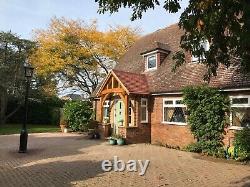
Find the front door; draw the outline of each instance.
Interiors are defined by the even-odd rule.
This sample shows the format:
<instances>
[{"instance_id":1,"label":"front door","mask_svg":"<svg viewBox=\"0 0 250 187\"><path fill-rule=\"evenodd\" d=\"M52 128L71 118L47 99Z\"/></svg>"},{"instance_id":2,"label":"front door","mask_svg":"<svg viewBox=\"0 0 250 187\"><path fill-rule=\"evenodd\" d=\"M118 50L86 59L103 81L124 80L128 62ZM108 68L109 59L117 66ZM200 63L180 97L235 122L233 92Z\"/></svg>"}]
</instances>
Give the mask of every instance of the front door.
<instances>
[{"instance_id":1,"label":"front door","mask_svg":"<svg viewBox=\"0 0 250 187\"><path fill-rule=\"evenodd\" d=\"M118 126L119 126L123 125L124 121L124 105L122 101L123 100L117 100L119 99L115 100L114 111L114 134L118 134Z\"/></svg>"}]
</instances>

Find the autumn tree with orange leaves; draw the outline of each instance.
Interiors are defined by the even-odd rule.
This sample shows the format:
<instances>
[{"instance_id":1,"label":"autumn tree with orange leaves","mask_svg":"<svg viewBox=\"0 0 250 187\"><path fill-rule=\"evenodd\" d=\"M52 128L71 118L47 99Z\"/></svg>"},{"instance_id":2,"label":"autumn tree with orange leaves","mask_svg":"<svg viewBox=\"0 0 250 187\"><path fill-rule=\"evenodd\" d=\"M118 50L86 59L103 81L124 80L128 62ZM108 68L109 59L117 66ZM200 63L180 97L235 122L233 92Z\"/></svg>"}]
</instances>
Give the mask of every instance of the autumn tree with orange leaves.
<instances>
[{"instance_id":1,"label":"autumn tree with orange leaves","mask_svg":"<svg viewBox=\"0 0 250 187\"><path fill-rule=\"evenodd\" d=\"M54 81L57 81L62 89L70 88L72 89L81 90L88 98L103 78L105 77L111 68L113 68L117 61L135 41L139 36L138 28L136 29L129 27L124 27L120 26L110 27L108 31L103 32L98 29L96 20L89 23L87 23L81 20L70 20L63 18L53 18L48 28L44 30L35 30L35 39L38 44L38 48L34 54L30 57L30 61L35 67L38 75L48 78Z\"/></svg>"}]
</instances>

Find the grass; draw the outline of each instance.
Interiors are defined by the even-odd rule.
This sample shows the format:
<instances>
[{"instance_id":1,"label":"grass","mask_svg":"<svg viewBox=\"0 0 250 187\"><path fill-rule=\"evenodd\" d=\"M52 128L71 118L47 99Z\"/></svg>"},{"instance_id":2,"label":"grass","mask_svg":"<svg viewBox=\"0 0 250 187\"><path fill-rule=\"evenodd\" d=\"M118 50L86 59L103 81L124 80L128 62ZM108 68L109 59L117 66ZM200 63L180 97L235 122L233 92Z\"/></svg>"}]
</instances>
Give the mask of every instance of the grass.
<instances>
[{"instance_id":1,"label":"grass","mask_svg":"<svg viewBox=\"0 0 250 187\"><path fill-rule=\"evenodd\" d=\"M28 133L37 133L54 132L59 132L60 130L60 128L58 126L54 125L41 125L33 124L29 124L27 125ZM21 124L7 124L5 125L0 125L0 135L18 134L20 133L22 126Z\"/></svg>"}]
</instances>

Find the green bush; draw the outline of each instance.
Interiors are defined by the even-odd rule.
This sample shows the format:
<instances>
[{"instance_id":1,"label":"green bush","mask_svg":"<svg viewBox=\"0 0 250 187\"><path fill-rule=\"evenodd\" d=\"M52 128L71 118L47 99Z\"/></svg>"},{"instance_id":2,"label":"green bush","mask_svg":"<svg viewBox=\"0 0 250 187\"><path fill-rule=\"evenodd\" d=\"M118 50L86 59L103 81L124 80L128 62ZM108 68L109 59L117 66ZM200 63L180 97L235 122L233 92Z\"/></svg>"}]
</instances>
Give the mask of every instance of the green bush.
<instances>
[{"instance_id":1,"label":"green bush","mask_svg":"<svg viewBox=\"0 0 250 187\"><path fill-rule=\"evenodd\" d=\"M190 127L192 133L197 140L197 143L192 145L189 149L205 153L212 155L217 154L219 150L223 145L222 140L226 122L227 121L226 114L229 110L230 103L228 98L216 89L210 88L206 86L200 86L196 87L192 86L191 87L187 87L183 90L184 94L184 98L183 102L187 105L188 114L188 123Z\"/></svg>"},{"instance_id":2,"label":"green bush","mask_svg":"<svg viewBox=\"0 0 250 187\"><path fill-rule=\"evenodd\" d=\"M91 102L87 101L69 101L71 102L67 102L64 106L64 116L67 121L70 128L74 131L87 131L89 122L91 119L93 111Z\"/></svg>"},{"instance_id":3,"label":"green bush","mask_svg":"<svg viewBox=\"0 0 250 187\"><path fill-rule=\"evenodd\" d=\"M59 125L60 116L59 109L59 108L63 107L63 103L64 102L59 99L53 97L50 97L46 98L41 98L37 99L35 98L31 98L29 99L28 108L28 123L31 124L44 124ZM24 110L24 105L21 105L20 109L12 116L7 120L7 124L8 123L18 124L23 122ZM19 107L19 101L14 99L10 99L8 103L7 113L9 113L14 110L15 110L18 105Z\"/></svg>"},{"instance_id":4,"label":"green bush","mask_svg":"<svg viewBox=\"0 0 250 187\"><path fill-rule=\"evenodd\" d=\"M235 137L234 146L237 148L238 152L238 158L241 160L250 160L250 128L244 128L244 129L235 133Z\"/></svg>"},{"instance_id":5,"label":"green bush","mask_svg":"<svg viewBox=\"0 0 250 187\"><path fill-rule=\"evenodd\" d=\"M202 149L199 143L197 142L198 143L193 143L188 145L185 149L186 150L190 152L201 153L202 151Z\"/></svg>"},{"instance_id":6,"label":"green bush","mask_svg":"<svg viewBox=\"0 0 250 187\"><path fill-rule=\"evenodd\" d=\"M197 143L193 143L189 145L185 148L186 151L198 153L202 153L213 156L221 158L225 158L225 152L224 148L220 146L215 148L211 149L211 145L208 143L207 142L204 146L203 143L204 142L195 142Z\"/></svg>"}]
</instances>

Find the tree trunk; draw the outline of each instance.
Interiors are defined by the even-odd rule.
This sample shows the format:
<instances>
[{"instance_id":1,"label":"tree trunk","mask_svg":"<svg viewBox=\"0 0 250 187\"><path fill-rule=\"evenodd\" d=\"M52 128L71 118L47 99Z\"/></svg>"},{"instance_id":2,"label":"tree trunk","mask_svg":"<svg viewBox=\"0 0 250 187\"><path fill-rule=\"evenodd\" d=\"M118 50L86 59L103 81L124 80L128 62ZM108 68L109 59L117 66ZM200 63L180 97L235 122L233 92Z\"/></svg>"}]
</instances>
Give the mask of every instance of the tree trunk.
<instances>
[{"instance_id":1,"label":"tree trunk","mask_svg":"<svg viewBox=\"0 0 250 187\"><path fill-rule=\"evenodd\" d=\"M7 90L4 89L0 91L0 125L2 125L6 123L6 117L7 101Z\"/></svg>"}]
</instances>

